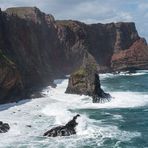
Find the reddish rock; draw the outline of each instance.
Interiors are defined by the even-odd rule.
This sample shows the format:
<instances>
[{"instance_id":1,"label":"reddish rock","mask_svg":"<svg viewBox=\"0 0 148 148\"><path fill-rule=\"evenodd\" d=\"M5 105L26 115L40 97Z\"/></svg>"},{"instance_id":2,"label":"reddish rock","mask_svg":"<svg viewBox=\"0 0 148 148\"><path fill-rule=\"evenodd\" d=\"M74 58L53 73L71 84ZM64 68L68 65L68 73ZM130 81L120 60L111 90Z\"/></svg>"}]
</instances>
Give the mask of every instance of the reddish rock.
<instances>
[{"instance_id":1,"label":"reddish rock","mask_svg":"<svg viewBox=\"0 0 148 148\"><path fill-rule=\"evenodd\" d=\"M113 54L120 51L128 49L132 44L140 38L135 27L135 23L122 23L124 22L116 23L102 24L98 23L98 24L87 25L83 23L76 21L68 20L70 21L58 21L56 22L58 30L58 36L60 39L62 45L63 45L66 56L66 57L70 58L69 63L75 63L76 67L80 66L83 60L84 56L84 52L87 51L93 56L97 62L99 72L110 72L113 70L111 66L111 59Z\"/></svg>"},{"instance_id":2,"label":"reddish rock","mask_svg":"<svg viewBox=\"0 0 148 148\"><path fill-rule=\"evenodd\" d=\"M70 76L67 89L66 88L66 93L73 94L87 95L92 97L92 102L95 103L100 103L105 101L107 100L108 102L111 98L110 94L104 92L101 88L99 77L97 71L97 64L93 57L88 53L86 51L84 58L82 66Z\"/></svg>"},{"instance_id":3,"label":"reddish rock","mask_svg":"<svg viewBox=\"0 0 148 148\"><path fill-rule=\"evenodd\" d=\"M12 69L12 65L8 66L4 61L0 68L1 71L0 76L1 81L0 84L0 102L9 102L19 96L28 96L28 93L53 83L53 79L62 77L66 74L71 73L80 68L83 63L85 53L88 52L93 57L96 62L97 70L100 72L110 72L118 70L124 70L133 67L137 69L147 69L147 61L146 56L147 50L147 46L144 41L140 38L136 30L134 23L125 23L93 24L89 25L76 21L69 20L67 21L55 21L53 15L48 15L42 12L38 8L32 7L22 7L18 8L9 8L4 12L0 11L0 49L5 57L13 61L15 66ZM11 84L8 90L5 85L10 81ZM138 60L133 56L138 53ZM139 47L135 52L133 46ZM125 62L127 58L129 62Z\"/></svg>"},{"instance_id":4,"label":"reddish rock","mask_svg":"<svg viewBox=\"0 0 148 148\"><path fill-rule=\"evenodd\" d=\"M112 64L111 66L113 70L118 71L124 70L143 69L148 69L148 47L146 41L144 39L140 39L136 41L129 47L131 48L124 50L118 52L114 54L113 54L111 62Z\"/></svg>"}]
</instances>

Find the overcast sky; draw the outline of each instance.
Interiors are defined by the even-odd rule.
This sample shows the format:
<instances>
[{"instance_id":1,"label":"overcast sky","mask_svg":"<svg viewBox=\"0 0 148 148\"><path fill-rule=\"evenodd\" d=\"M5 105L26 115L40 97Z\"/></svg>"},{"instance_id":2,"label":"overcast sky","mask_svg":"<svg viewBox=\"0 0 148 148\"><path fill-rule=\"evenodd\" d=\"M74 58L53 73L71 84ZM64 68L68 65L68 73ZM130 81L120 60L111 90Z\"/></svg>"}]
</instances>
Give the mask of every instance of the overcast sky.
<instances>
[{"instance_id":1,"label":"overcast sky","mask_svg":"<svg viewBox=\"0 0 148 148\"><path fill-rule=\"evenodd\" d=\"M140 35L144 37L148 40L148 0L0 0L0 6L2 10L4 10L9 7L26 6L35 6L47 13L53 14L56 20L57 19L72 19L82 21L88 23L109 23L107 22L130 21L135 22L136 24L137 29Z\"/></svg>"}]
</instances>

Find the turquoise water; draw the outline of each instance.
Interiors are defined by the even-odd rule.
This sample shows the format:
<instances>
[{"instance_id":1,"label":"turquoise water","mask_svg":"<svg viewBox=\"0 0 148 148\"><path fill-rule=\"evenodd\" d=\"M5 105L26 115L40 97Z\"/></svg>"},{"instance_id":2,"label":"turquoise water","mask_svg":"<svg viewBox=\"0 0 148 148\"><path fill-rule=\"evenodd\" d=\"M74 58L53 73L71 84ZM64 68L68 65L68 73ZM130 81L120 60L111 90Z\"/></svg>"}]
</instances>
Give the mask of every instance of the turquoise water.
<instances>
[{"instance_id":1,"label":"turquoise water","mask_svg":"<svg viewBox=\"0 0 148 148\"><path fill-rule=\"evenodd\" d=\"M30 100L25 100L18 103L8 104L0 106L0 120L10 123L11 129L8 133L0 135L0 148L144 148L148 147L148 82L148 71L137 71L137 73L132 75L128 74L120 74L116 75L110 74L104 74L100 75L102 86L103 89L111 94L115 98L110 101L103 104L93 104L91 98L86 96L70 95L64 93L67 86L68 80L56 80L57 88L47 87L42 93L46 96L38 99ZM76 128L77 134L69 137L46 138L42 136L44 132L54 126L64 124L70 120L77 113L81 114L81 116L78 120L78 127ZM31 128L27 127L27 125L31 125Z\"/></svg>"}]
</instances>

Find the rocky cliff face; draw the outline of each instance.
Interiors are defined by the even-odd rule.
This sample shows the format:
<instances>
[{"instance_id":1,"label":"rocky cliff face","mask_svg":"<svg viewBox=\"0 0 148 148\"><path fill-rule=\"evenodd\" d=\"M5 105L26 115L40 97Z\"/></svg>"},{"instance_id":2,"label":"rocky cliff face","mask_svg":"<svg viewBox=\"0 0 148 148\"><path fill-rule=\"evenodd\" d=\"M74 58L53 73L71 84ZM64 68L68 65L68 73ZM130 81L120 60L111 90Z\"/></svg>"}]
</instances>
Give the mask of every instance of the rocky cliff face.
<instances>
[{"instance_id":1,"label":"rocky cliff face","mask_svg":"<svg viewBox=\"0 0 148 148\"><path fill-rule=\"evenodd\" d=\"M14 101L14 97L20 97L22 94L23 96L22 92L23 86L20 73L19 72L14 62L9 59L0 51L0 97L4 99L0 99L0 103L6 103L8 101Z\"/></svg>"},{"instance_id":2,"label":"rocky cliff face","mask_svg":"<svg viewBox=\"0 0 148 148\"><path fill-rule=\"evenodd\" d=\"M73 72L79 68L83 63L85 53L88 52L95 60L97 64L97 70L100 72L105 72L119 70L128 70L128 68L147 69L148 52L146 42L140 38L136 30L134 23L121 23L99 24L86 25L86 24L76 21L55 21L53 15L48 15L42 12L38 8L32 7L22 7L20 8L9 8L4 12L0 11L0 48L2 55L14 63L12 64L8 63L8 61L2 57L0 63L1 63L0 68L0 102L7 102L18 96L25 96L29 92L33 90L37 87L41 87L49 84L54 79ZM11 84L9 87L6 87L6 83ZM139 57L135 58L135 53L137 56L137 52ZM12 82L8 83L8 82L12 80Z\"/></svg>"},{"instance_id":3,"label":"rocky cliff face","mask_svg":"<svg viewBox=\"0 0 148 148\"><path fill-rule=\"evenodd\" d=\"M86 52L84 57L83 64L80 68L80 69L76 71L70 76L68 86L66 90L66 93L74 94L87 95L92 97L93 101L93 103L98 103L103 102L107 100L109 101L111 97L110 95L104 92L101 88L101 86L98 74L97 68L97 64L93 56Z\"/></svg>"},{"instance_id":4,"label":"rocky cliff face","mask_svg":"<svg viewBox=\"0 0 148 148\"><path fill-rule=\"evenodd\" d=\"M147 44L145 40L141 38L142 39L140 39L136 41L131 45L129 49L123 50L120 51L114 54L113 55L111 61L111 66L114 70L118 71L125 70L129 70L144 69L148 69L148 48Z\"/></svg>"},{"instance_id":5,"label":"rocky cliff face","mask_svg":"<svg viewBox=\"0 0 148 148\"><path fill-rule=\"evenodd\" d=\"M17 70L9 66L10 69L7 68L9 73L9 78L7 73L2 68L1 78L1 82L15 79L18 84L21 76L21 80L23 88L22 91L17 91L15 95L18 99L18 95L24 93L24 96L28 96L30 91L34 90L38 87L41 87L46 85L52 83L53 78L63 75L64 70L59 67L64 67L64 53L61 49L59 41L54 24L54 20L52 16L46 15L40 11L36 8L21 8L17 9L13 8L6 10L6 12L0 12L0 48L3 54L14 63ZM3 89L0 90L0 91L6 95L2 95L0 99L5 102L7 102L12 93L9 88L10 96L7 95ZM20 90L20 86L16 87L16 83L12 83L11 88L16 90ZM1 83L1 88L5 88L4 83ZM8 67L4 62L3 63L3 67Z\"/></svg>"},{"instance_id":6,"label":"rocky cliff face","mask_svg":"<svg viewBox=\"0 0 148 148\"><path fill-rule=\"evenodd\" d=\"M111 71L115 70L111 63L112 57L115 53L126 50L132 46L136 41L140 39L140 38L136 30L135 25L134 23L119 23L101 24L97 24L87 25L83 23L75 21L57 21L56 23L58 27L58 31L60 40L62 44L63 46L64 44L64 49L67 56L74 60L75 63L81 63L83 60L84 56L84 52L87 51L94 57L97 62L99 72L104 72Z\"/></svg>"},{"instance_id":7,"label":"rocky cliff face","mask_svg":"<svg viewBox=\"0 0 148 148\"><path fill-rule=\"evenodd\" d=\"M91 96L94 94L92 94L94 89L95 73L97 73L97 67L96 62L93 56L90 55L90 54L86 52L84 58L82 66L70 76L69 81L69 83L67 88L66 93L77 94L83 95L82 94Z\"/></svg>"}]
</instances>

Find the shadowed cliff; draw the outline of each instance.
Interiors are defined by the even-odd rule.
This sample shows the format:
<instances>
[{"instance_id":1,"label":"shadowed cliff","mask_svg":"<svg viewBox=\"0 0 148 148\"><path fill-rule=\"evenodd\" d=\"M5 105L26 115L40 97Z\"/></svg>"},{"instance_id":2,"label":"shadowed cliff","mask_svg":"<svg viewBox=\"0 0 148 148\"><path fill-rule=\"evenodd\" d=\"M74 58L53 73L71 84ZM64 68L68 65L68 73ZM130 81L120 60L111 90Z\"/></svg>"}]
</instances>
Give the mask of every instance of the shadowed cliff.
<instances>
[{"instance_id":1,"label":"shadowed cliff","mask_svg":"<svg viewBox=\"0 0 148 148\"><path fill-rule=\"evenodd\" d=\"M42 12L37 7L22 7L18 8L10 8L3 12L0 10L0 49L2 54L8 59L13 62L13 66L3 57L0 58L0 103L8 102L30 96L31 93L38 88L41 88L52 83L55 78L63 77L66 74L72 73L76 70L83 64L85 52L90 53L96 61L98 72L106 72L119 71L131 69L147 69L148 57L148 48L145 40L139 37L134 23L123 23L95 24L89 25L76 21L69 20L65 21L56 21L52 15L48 15Z\"/></svg>"}]
</instances>

